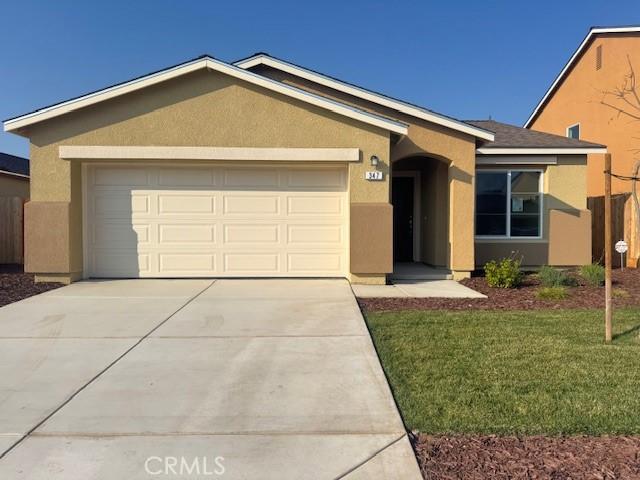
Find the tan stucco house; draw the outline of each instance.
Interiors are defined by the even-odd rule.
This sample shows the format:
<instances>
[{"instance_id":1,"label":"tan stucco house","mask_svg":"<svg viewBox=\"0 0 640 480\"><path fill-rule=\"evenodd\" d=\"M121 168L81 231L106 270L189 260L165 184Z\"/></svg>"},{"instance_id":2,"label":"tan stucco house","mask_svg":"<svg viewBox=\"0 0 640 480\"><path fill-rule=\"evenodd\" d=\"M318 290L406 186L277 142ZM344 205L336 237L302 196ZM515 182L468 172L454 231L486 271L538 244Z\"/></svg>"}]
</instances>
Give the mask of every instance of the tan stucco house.
<instances>
[{"instance_id":1,"label":"tan stucco house","mask_svg":"<svg viewBox=\"0 0 640 480\"><path fill-rule=\"evenodd\" d=\"M384 283L397 263L418 262L438 267L461 279L488 260L517 252L527 265L576 265L590 262L590 218L586 206L586 154L605 151L604 146L489 121L461 121L333 78L261 53L231 64L207 56L5 121L5 130L30 138L31 146L31 200L26 206L26 269L40 280L72 281L91 277L345 277L356 283Z\"/></svg>"}]
</instances>

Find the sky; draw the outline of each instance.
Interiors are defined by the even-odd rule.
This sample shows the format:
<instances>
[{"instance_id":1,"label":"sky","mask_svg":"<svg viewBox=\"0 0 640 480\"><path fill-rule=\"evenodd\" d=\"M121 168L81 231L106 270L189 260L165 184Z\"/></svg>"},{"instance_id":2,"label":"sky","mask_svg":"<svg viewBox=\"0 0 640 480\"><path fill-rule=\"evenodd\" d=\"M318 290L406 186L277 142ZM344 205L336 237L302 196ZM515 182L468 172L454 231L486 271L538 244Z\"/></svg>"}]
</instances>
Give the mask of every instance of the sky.
<instances>
[{"instance_id":1,"label":"sky","mask_svg":"<svg viewBox=\"0 0 640 480\"><path fill-rule=\"evenodd\" d=\"M188 60L206 53L224 61L233 61L261 51L378 92L384 93L460 119L492 119L521 125L592 26L640 24L640 6L636 0L432 1L351 1L347 0L297 1L231 1L151 0L65 1L0 0L0 27L4 43L0 59L0 116L2 120ZM0 151L28 157L28 140L2 131L0 135Z\"/></svg>"}]
</instances>

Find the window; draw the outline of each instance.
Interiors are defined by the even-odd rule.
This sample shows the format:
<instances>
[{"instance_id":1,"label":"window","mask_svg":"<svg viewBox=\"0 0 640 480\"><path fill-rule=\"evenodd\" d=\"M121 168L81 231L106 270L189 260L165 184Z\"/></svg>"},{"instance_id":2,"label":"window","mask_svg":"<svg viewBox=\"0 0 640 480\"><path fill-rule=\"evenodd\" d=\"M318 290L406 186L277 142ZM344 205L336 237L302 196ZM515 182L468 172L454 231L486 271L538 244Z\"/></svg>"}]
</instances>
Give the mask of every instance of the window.
<instances>
[{"instance_id":1,"label":"window","mask_svg":"<svg viewBox=\"0 0 640 480\"><path fill-rule=\"evenodd\" d=\"M476 236L514 238L541 238L542 202L541 184L542 180L542 172L535 170L510 170L506 171L486 170L477 172L476 179Z\"/></svg>"},{"instance_id":2,"label":"window","mask_svg":"<svg viewBox=\"0 0 640 480\"><path fill-rule=\"evenodd\" d=\"M580 137L580 124L576 124L567 128L567 136L568 138L579 139Z\"/></svg>"}]
</instances>

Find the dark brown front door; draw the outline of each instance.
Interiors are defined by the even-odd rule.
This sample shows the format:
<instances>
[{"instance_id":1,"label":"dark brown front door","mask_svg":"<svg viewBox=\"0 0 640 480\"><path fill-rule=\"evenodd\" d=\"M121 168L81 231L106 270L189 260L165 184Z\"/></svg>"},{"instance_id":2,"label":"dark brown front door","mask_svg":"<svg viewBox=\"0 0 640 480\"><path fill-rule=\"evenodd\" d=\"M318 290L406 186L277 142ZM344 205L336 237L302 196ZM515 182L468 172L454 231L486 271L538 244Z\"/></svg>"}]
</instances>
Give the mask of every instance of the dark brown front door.
<instances>
[{"instance_id":1,"label":"dark brown front door","mask_svg":"<svg viewBox=\"0 0 640 480\"><path fill-rule=\"evenodd\" d=\"M410 177L392 177L392 184L393 223L394 251L394 262L413 262L413 226L414 220L413 216L414 208L414 178Z\"/></svg>"}]
</instances>

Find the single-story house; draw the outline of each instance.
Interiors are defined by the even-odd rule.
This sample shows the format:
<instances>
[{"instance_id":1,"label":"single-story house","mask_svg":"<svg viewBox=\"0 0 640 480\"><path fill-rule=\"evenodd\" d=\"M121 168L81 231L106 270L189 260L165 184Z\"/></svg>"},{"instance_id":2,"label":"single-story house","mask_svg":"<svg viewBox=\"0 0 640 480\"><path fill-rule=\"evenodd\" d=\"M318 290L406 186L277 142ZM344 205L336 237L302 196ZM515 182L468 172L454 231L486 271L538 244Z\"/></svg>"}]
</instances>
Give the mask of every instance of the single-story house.
<instances>
[{"instance_id":1,"label":"single-story house","mask_svg":"<svg viewBox=\"0 0 640 480\"><path fill-rule=\"evenodd\" d=\"M590 220L586 205L586 154L606 152L604 146L533 131L492 121L462 121L336 79L261 53L231 64L206 56L4 121L4 129L30 139L32 156L32 199L26 206L26 269L40 280L70 281L94 277L345 277L356 283L383 284L398 262L420 262L446 269L455 279L464 278L487 260L517 252L527 265L576 265L590 262Z\"/></svg>"},{"instance_id":2,"label":"single-story house","mask_svg":"<svg viewBox=\"0 0 640 480\"><path fill-rule=\"evenodd\" d=\"M29 198L29 161L28 159L0 152L0 197L20 197L25 199Z\"/></svg>"}]
</instances>

